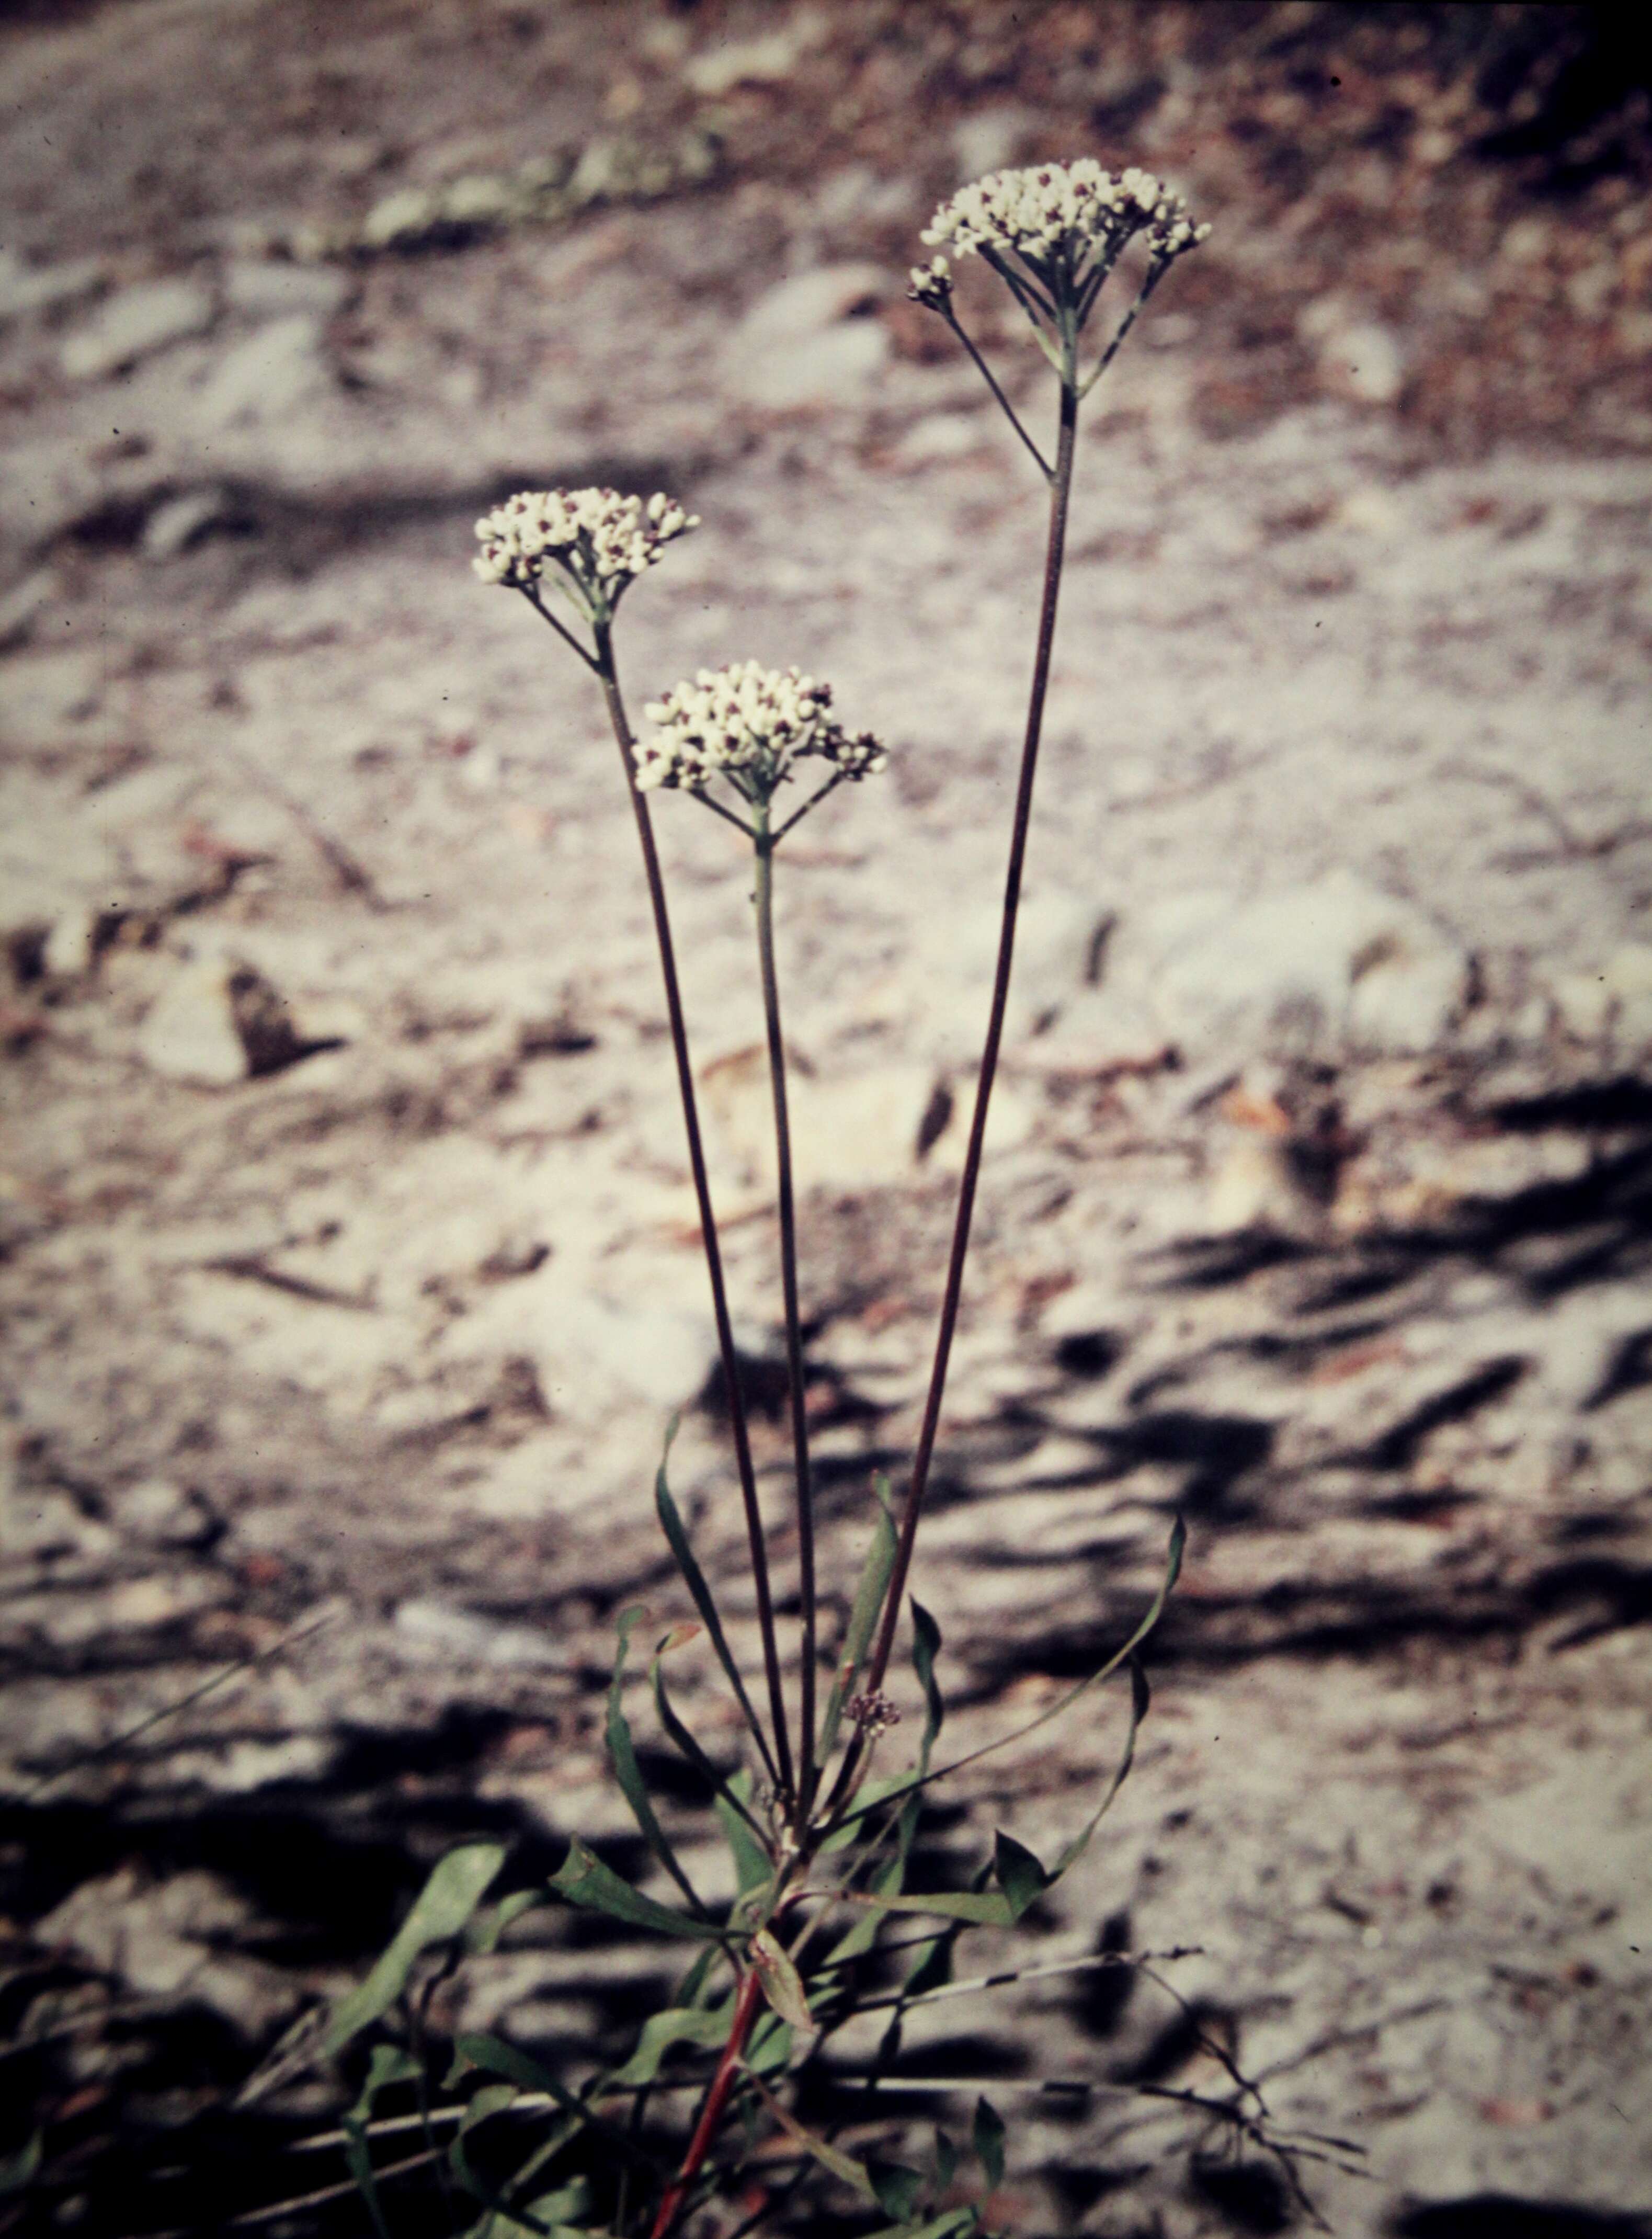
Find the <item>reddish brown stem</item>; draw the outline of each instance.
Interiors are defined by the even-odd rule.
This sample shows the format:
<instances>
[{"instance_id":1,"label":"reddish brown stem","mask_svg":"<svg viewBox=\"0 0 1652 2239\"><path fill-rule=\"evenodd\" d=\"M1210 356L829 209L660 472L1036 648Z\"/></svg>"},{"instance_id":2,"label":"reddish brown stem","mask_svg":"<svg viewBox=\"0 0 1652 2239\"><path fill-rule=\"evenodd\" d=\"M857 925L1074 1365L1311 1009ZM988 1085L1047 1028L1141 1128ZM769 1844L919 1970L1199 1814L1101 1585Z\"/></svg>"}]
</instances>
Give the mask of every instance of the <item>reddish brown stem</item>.
<instances>
[{"instance_id":1,"label":"reddish brown stem","mask_svg":"<svg viewBox=\"0 0 1652 2239\"><path fill-rule=\"evenodd\" d=\"M866 1688L868 1694L878 1691L887 1670L932 1458L961 1294L989 1109L1006 1014L1018 916L1044 709L1052 659L1076 438L1078 397L1071 378L1063 382L1057 457L1051 484L1051 508L1038 632L1015 808L994 985L958 1205L936 1347L918 1446L905 1500L895 1560Z\"/></svg>"},{"instance_id":2,"label":"reddish brown stem","mask_svg":"<svg viewBox=\"0 0 1652 2239\"><path fill-rule=\"evenodd\" d=\"M756 1969L750 1969L740 1983L729 2035L706 2096L680 2172L664 2194L650 2234L650 2239L667 2239L686 2197L709 2151L737 2076L760 1997L760 1982Z\"/></svg>"}]
</instances>

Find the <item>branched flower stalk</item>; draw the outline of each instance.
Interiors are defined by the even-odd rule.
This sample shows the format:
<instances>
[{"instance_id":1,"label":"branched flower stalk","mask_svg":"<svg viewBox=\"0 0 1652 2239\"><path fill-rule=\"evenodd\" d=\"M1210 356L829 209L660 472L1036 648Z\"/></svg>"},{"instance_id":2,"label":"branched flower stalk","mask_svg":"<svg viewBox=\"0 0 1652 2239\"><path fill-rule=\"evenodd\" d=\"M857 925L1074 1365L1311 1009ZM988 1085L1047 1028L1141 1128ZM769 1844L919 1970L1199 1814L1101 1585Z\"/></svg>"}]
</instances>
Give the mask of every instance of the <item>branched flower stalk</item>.
<instances>
[{"instance_id":1,"label":"branched flower stalk","mask_svg":"<svg viewBox=\"0 0 1652 2239\"><path fill-rule=\"evenodd\" d=\"M481 581L516 588L598 680L619 752L639 840L661 969L670 1033L746 1524L773 1731L772 1748L760 1723L741 1703L768 1775L784 1797L795 1793L795 1784L768 1566L746 1406L711 1193L668 907L649 808L635 764L636 744L623 700L614 648L614 621L620 601L632 581L658 562L666 545L700 525L698 519L660 492L643 502L607 489L521 493L477 522L475 533L483 548L472 565ZM590 634L588 645L551 611L544 598L560 593Z\"/></svg>"},{"instance_id":2,"label":"branched flower stalk","mask_svg":"<svg viewBox=\"0 0 1652 2239\"><path fill-rule=\"evenodd\" d=\"M606 1729L610 1757L643 1838L685 1903L666 1905L634 1886L576 1838L549 1886L560 1900L693 1945L698 1952L669 2007L649 2019L630 2058L570 2088L496 2038L460 2036L451 2082L480 2074L450 2150L454 2175L489 2211L482 2229L666 2239L727 2183L733 2117L771 2140L764 2170L792 2167L773 2200L787 2202L809 2171L823 2169L913 2239L972 2239L1004 2172L1004 2124L983 2097L969 2146L985 2182L984 2202L958 2204L958 2152L939 2132L928 2173L861 2160L801 2125L776 2088L858 2013L886 2007L892 2016L871 2069L835 2080L876 2092L911 2008L1018 1978L1020 1970L951 1983L952 1946L969 1926L1013 1927L1082 1856L1129 1769L1149 1693L1137 1655L1174 1587L1183 1541L1178 1520L1152 1604L1116 1653L1027 1724L939 1766L932 1761L943 1720L935 1622L906 1590L940 1423L1005 1024L1059 601L1080 408L1172 263L1205 236L1175 194L1139 169L1116 176L1086 159L993 174L943 203L924 238L938 253L912 274L911 296L944 320L972 358L1049 491L1043 582L1005 880L997 959L930 1373L912 1463L899 1498L879 1479L872 1539L822 1707L819 1701L819 1606L786 1052L775 940L775 871L786 837L836 790L886 766L879 740L841 728L827 687L805 674L742 662L700 672L647 707L647 730L633 734L616 668L614 621L623 593L696 522L673 500L593 490L521 493L480 521L480 575L519 591L598 681L621 758L651 904L740 1485L768 1700L767 1726L755 1711L660 1466L656 1506L673 1554L750 1733L764 1778L717 1764L673 1708L663 1661L695 1627L675 1626L657 1641L647 1672L661 1729L711 1791L740 1892L730 1904L707 1904L660 1822L640 1767L622 1698L629 1642L644 1611L623 1611ZM687 1033L649 801L658 791L686 793L738 832L753 854L754 927L774 1123L777 1224L791 1426L799 1589L795 1706L788 1701L749 1433L700 1130ZM1005 1832L966 1892L912 1893L905 1884L927 1789L1043 1726L1123 1667L1131 1676L1129 1724L1115 1772L1091 1817L1049 1867ZM426 1953L461 1935L488 1950L519 1900L477 1910L503 1851L477 1844L446 1858L369 1981L335 2011L322 2048L333 2054L388 2014ZM959 316L947 252L984 259L1024 314L1058 381L1053 442L1039 443ZM557 2109L551 2131L502 2192L478 2176L464 2149L473 2123L529 2103ZM923 1719L910 1769L873 1779L874 1751L900 1715L884 1689L903 1605L909 1606ZM381 2043L344 2134L376 2217L367 2143L375 2091L408 2077L408 2054ZM691 2085L700 2096L680 2159L664 2164L642 2126L650 2095ZM1090 336L1103 286L1132 243L1145 255L1135 296L1105 340ZM627 2172L600 2203L584 2175L535 2195L553 2159L576 2144ZM1233 2069L1231 2103L1199 2102L1252 2143L1271 2143L1260 2093ZM874 1951L912 1956L901 1988L881 1997L860 1994L860 1963ZM929 1924L904 1942L879 1939L912 1918ZM1341 2152L1340 2141L1306 2141L1293 2150Z\"/></svg>"}]
</instances>

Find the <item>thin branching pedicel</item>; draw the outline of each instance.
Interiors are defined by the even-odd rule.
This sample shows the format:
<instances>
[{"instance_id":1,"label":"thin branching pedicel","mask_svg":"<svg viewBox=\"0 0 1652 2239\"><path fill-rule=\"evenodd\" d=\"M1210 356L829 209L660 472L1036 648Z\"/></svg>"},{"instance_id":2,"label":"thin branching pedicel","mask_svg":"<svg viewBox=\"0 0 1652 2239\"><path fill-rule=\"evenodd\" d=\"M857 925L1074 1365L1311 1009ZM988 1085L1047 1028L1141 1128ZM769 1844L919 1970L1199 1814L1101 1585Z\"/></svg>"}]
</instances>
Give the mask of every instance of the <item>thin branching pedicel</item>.
<instances>
[{"instance_id":1,"label":"thin branching pedicel","mask_svg":"<svg viewBox=\"0 0 1652 2239\"><path fill-rule=\"evenodd\" d=\"M520 493L476 522L482 549L472 565L481 580L517 588L598 679L620 752L642 856L660 960L671 1035L742 1498L770 1706L773 1746L753 1719L753 1733L770 1777L787 1799L796 1791L773 1611L772 1597L746 1410L711 1195L665 889L649 812L633 760L635 743L623 702L613 643L614 611L629 584L659 560L667 544L698 526L698 519L660 492L644 502L606 488ZM545 604L546 589L561 595L591 634L588 647Z\"/></svg>"}]
</instances>

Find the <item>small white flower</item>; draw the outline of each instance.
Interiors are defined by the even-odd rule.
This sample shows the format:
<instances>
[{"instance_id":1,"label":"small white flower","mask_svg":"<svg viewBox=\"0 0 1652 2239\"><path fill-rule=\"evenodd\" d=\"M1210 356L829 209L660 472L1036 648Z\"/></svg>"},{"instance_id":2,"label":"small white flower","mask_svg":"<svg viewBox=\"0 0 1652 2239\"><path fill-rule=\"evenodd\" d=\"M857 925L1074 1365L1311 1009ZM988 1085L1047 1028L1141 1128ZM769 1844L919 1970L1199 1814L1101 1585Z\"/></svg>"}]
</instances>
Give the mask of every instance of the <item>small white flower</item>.
<instances>
[{"instance_id":1,"label":"small white flower","mask_svg":"<svg viewBox=\"0 0 1652 2239\"><path fill-rule=\"evenodd\" d=\"M887 758L878 741L866 733L850 737L830 714L831 688L793 668L773 672L752 661L700 673L644 710L654 729L633 749L640 790L678 787L700 792L720 774L753 805L766 805L800 759L813 756L826 761L842 778L858 780L884 768Z\"/></svg>"},{"instance_id":2,"label":"small white flower","mask_svg":"<svg viewBox=\"0 0 1652 2239\"><path fill-rule=\"evenodd\" d=\"M1098 269L1105 271L1129 239L1143 234L1151 257L1164 263L1207 237L1211 228L1192 222L1181 198L1152 175L1131 167L1115 177L1091 158L1079 158L1068 164L1051 163L997 172L963 188L939 208L921 238L931 246L948 246L959 255L1016 256L1058 294L1077 293Z\"/></svg>"},{"instance_id":3,"label":"small white flower","mask_svg":"<svg viewBox=\"0 0 1652 2239\"><path fill-rule=\"evenodd\" d=\"M524 491L514 495L475 522L475 533L483 548L472 565L481 581L527 589L544 579L547 568L554 565L569 579L589 612L597 616L608 615L628 583L657 562L665 545L700 524L674 501L659 492L646 501L604 488L574 490Z\"/></svg>"},{"instance_id":4,"label":"small white flower","mask_svg":"<svg viewBox=\"0 0 1652 2239\"><path fill-rule=\"evenodd\" d=\"M908 298L929 308L942 311L949 304L952 292L949 260L938 253L928 265L911 268Z\"/></svg>"}]
</instances>

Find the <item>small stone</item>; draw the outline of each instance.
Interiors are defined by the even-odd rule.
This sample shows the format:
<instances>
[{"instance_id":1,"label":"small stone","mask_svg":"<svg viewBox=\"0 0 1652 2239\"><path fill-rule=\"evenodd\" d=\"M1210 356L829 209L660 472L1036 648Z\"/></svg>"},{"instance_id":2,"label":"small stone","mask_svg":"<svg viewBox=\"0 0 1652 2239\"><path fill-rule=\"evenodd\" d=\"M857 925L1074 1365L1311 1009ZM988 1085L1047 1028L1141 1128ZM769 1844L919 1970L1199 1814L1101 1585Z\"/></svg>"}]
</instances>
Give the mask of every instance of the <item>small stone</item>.
<instances>
[{"instance_id":1,"label":"small stone","mask_svg":"<svg viewBox=\"0 0 1652 2239\"><path fill-rule=\"evenodd\" d=\"M96 1559L112 1552L115 1544L113 1536L100 1523L85 1516L72 1498L62 1490L26 1488L14 1484L0 1489L0 1558L10 1560L70 1553Z\"/></svg>"},{"instance_id":2,"label":"small stone","mask_svg":"<svg viewBox=\"0 0 1652 2239\"><path fill-rule=\"evenodd\" d=\"M1416 907L1373 887L1350 870L1337 869L1304 886L1280 887L1242 902L1212 890L1193 890L1165 899L1125 921L1110 948L1106 992L1143 1002L1187 1058L1242 1057L1264 1052L1332 1057L1346 1048L1392 1056L1426 1053L1447 1033L1470 982L1468 956Z\"/></svg>"},{"instance_id":3,"label":"small stone","mask_svg":"<svg viewBox=\"0 0 1652 2239\"><path fill-rule=\"evenodd\" d=\"M1362 324L1332 331L1320 346L1320 371L1325 385L1360 403L1390 405L1399 398L1404 382L1404 362L1398 341L1385 329L1374 324Z\"/></svg>"},{"instance_id":4,"label":"small stone","mask_svg":"<svg viewBox=\"0 0 1652 2239\"><path fill-rule=\"evenodd\" d=\"M214 1873L191 1870L156 1884L147 1884L137 1869L129 1867L81 1885L37 1926L47 1947L66 1947L136 1993L176 2005L205 2004L249 2037L258 2037L290 2016L302 1994L294 1979L269 1963L222 1948L232 1937L255 1932L258 1926L246 1901Z\"/></svg>"},{"instance_id":5,"label":"small stone","mask_svg":"<svg viewBox=\"0 0 1652 2239\"><path fill-rule=\"evenodd\" d=\"M101 904L83 903L74 906L54 920L41 951L41 968L48 979L69 980L83 977L91 970L96 958L99 935L105 914Z\"/></svg>"},{"instance_id":6,"label":"small stone","mask_svg":"<svg viewBox=\"0 0 1652 2239\"><path fill-rule=\"evenodd\" d=\"M151 1478L106 1496L111 1521L119 1533L163 1545L189 1546L200 1545L216 1530L216 1519L202 1498L169 1480Z\"/></svg>"},{"instance_id":7,"label":"small stone","mask_svg":"<svg viewBox=\"0 0 1652 2239\"><path fill-rule=\"evenodd\" d=\"M729 345L728 362L732 383L752 402L773 409L853 402L886 361L891 347L888 331L872 313L888 293L888 276L881 268L859 262L822 266L790 277L768 292L741 321Z\"/></svg>"},{"instance_id":8,"label":"small stone","mask_svg":"<svg viewBox=\"0 0 1652 2239\"><path fill-rule=\"evenodd\" d=\"M1606 1036L1611 1023L1614 1000L1603 972L1569 973L1558 976L1552 984L1551 993L1556 1023L1566 1034L1582 1042L1598 1042Z\"/></svg>"},{"instance_id":9,"label":"small stone","mask_svg":"<svg viewBox=\"0 0 1652 2239\"><path fill-rule=\"evenodd\" d=\"M287 1007L278 992L250 967L221 957L208 957L185 967L152 1007L140 1034L139 1053L151 1070L165 1078L202 1086L221 1086L278 1071L304 1053Z\"/></svg>"},{"instance_id":10,"label":"small stone","mask_svg":"<svg viewBox=\"0 0 1652 2239\"><path fill-rule=\"evenodd\" d=\"M393 1620L397 1635L425 1658L445 1664L455 1658L476 1664L521 1668L567 1668L567 1658L549 1635L527 1625L497 1621L435 1598L415 1598L398 1605Z\"/></svg>"},{"instance_id":11,"label":"small stone","mask_svg":"<svg viewBox=\"0 0 1652 2239\"><path fill-rule=\"evenodd\" d=\"M1019 103L998 103L969 113L952 126L951 139L959 172L964 178L978 178L1012 164L1038 120L1036 112Z\"/></svg>"},{"instance_id":12,"label":"small stone","mask_svg":"<svg viewBox=\"0 0 1652 2239\"><path fill-rule=\"evenodd\" d=\"M216 365L201 395L200 412L204 423L220 429L243 423L260 424L279 420L331 393L336 384L323 349L324 321L314 313L298 313L274 320L226 352Z\"/></svg>"},{"instance_id":13,"label":"small stone","mask_svg":"<svg viewBox=\"0 0 1652 2239\"><path fill-rule=\"evenodd\" d=\"M103 285L108 276L108 266L101 257L87 257L54 265L31 267L23 263L12 250L0 250L0 321L55 306L90 294Z\"/></svg>"},{"instance_id":14,"label":"small stone","mask_svg":"<svg viewBox=\"0 0 1652 2239\"><path fill-rule=\"evenodd\" d=\"M225 277L225 300L232 312L268 320L301 314L325 319L337 311L351 292L350 275L336 267L249 259L231 262Z\"/></svg>"},{"instance_id":15,"label":"small stone","mask_svg":"<svg viewBox=\"0 0 1652 2239\"><path fill-rule=\"evenodd\" d=\"M202 538L210 528L228 520L231 508L228 494L220 488L207 488L183 493L163 502L147 521L140 544L143 558L161 563L177 556Z\"/></svg>"},{"instance_id":16,"label":"small stone","mask_svg":"<svg viewBox=\"0 0 1652 2239\"><path fill-rule=\"evenodd\" d=\"M184 279L149 282L128 288L109 300L90 320L65 342L60 356L63 372L73 380L90 380L108 377L181 341L200 335L210 326L214 314L213 300L204 289Z\"/></svg>"},{"instance_id":17,"label":"small stone","mask_svg":"<svg viewBox=\"0 0 1652 2239\"><path fill-rule=\"evenodd\" d=\"M717 99L745 83L768 83L784 82L793 75L803 57L821 38L823 26L817 9L798 8L782 28L744 40L719 42L690 60L683 66L682 76L694 92L707 99Z\"/></svg>"},{"instance_id":18,"label":"small stone","mask_svg":"<svg viewBox=\"0 0 1652 2239\"><path fill-rule=\"evenodd\" d=\"M1264 1135L1246 1135L1232 1144L1224 1155L1211 1183L1205 1221L1206 1232L1217 1237L1258 1227L1290 1232L1316 1221L1319 1211L1296 1176L1286 1144Z\"/></svg>"}]
</instances>

